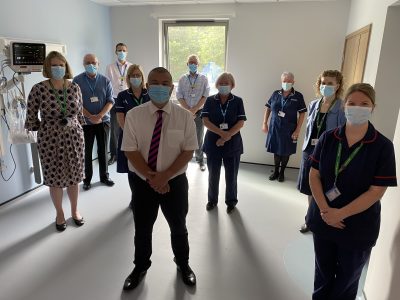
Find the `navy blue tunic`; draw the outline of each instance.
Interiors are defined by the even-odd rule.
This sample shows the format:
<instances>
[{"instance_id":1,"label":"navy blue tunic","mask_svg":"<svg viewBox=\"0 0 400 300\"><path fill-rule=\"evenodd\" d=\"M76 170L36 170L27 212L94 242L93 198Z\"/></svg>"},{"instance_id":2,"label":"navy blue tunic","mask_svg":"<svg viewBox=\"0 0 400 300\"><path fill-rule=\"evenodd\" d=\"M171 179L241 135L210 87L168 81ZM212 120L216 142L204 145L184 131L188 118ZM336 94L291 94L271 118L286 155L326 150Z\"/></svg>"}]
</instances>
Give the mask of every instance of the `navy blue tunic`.
<instances>
[{"instance_id":1,"label":"navy blue tunic","mask_svg":"<svg viewBox=\"0 0 400 300\"><path fill-rule=\"evenodd\" d=\"M312 167L319 170L324 194L333 187L335 179L335 167L338 145L342 142L342 150L340 167L349 156L362 142L364 144L348 166L338 175L336 186L342 194L332 201L326 200L329 206L335 208L342 208L351 202L369 189L371 185L378 186L397 186L394 148L392 142L380 133L369 123L368 131L363 139L349 148L346 139L344 126L325 132L320 138L311 157L312 161ZM306 218L307 224L314 234L336 241L345 247L361 249L367 249L375 245L379 233L381 204L379 200L365 211L347 218L344 221L346 228L338 229L328 225L321 219L319 208L314 200L308 210Z\"/></svg>"},{"instance_id":2,"label":"navy blue tunic","mask_svg":"<svg viewBox=\"0 0 400 300\"><path fill-rule=\"evenodd\" d=\"M303 113L307 111L303 96L301 93L292 89L291 93L285 98L283 95L282 90L276 90L269 99L265 106L271 110L269 128L266 141L266 150L271 153L287 156L295 153L297 144L293 140L291 136L297 127L298 113ZM278 116L279 111L283 111L286 115L283 117Z\"/></svg>"},{"instance_id":3,"label":"navy blue tunic","mask_svg":"<svg viewBox=\"0 0 400 300\"><path fill-rule=\"evenodd\" d=\"M247 120L245 113L242 97L241 98L232 94L228 95L228 99L222 107L219 94L216 94L207 98L202 111L201 117L207 117L209 121L218 127L223 123L228 123L228 130L232 128L239 120ZM226 157L243 154L243 144L240 132L231 137L231 139L222 146L217 146L216 143L221 136L207 129L203 145L203 151L207 154L218 154L224 157ZM224 119L223 113L226 109L226 114Z\"/></svg>"},{"instance_id":4,"label":"navy blue tunic","mask_svg":"<svg viewBox=\"0 0 400 300\"><path fill-rule=\"evenodd\" d=\"M131 90L127 89L119 93L116 100L115 107L116 113L124 113L124 116L126 116L126 113L133 108L143 103L150 101L148 94L146 89L142 89L141 95L139 99L135 97ZM123 151L121 151L121 147L123 135L123 131L120 127L119 130L118 146L117 155L117 173L128 173L128 164L127 159Z\"/></svg>"}]
</instances>

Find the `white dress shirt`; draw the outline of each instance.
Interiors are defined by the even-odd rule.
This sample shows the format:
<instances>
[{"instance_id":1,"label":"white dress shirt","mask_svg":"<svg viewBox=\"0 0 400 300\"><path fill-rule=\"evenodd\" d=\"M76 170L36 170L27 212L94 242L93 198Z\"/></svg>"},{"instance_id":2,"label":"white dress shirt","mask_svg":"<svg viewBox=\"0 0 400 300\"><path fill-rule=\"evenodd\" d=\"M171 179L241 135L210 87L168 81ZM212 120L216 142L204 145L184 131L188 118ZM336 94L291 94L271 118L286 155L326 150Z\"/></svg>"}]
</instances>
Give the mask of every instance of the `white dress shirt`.
<instances>
[{"instance_id":1,"label":"white dress shirt","mask_svg":"<svg viewBox=\"0 0 400 300\"><path fill-rule=\"evenodd\" d=\"M192 114L178 105L174 104L170 101L160 110L163 110L163 122L157 160L157 171L164 171L169 168L179 155L184 151L192 151L198 148L195 123ZM147 164L149 150L156 121L158 116L157 111L159 110L151 101L131 109L127 114L125 120L124 131L121 149L123 151L139 151ZM147 178L138 172L129 162L129 170L135 173L145 180ZM172 178L184 173L187 169L187 165L177 172Z\"/></svg>"},{"instance_id":2,"label":"white dress shirt","mask_svg":"<svg viewBox=\"0 0 400 300\"><path fill-rule=\"evenodd\" d=\"M127 89L126 76L128 68L133 64L127 61L126 60L125 64L121 64L117 59L117 61L107 66L105 76L111 81L113 89L113 98L117 98L118 94L122 91Z\"/></svg>"}]
</instances>

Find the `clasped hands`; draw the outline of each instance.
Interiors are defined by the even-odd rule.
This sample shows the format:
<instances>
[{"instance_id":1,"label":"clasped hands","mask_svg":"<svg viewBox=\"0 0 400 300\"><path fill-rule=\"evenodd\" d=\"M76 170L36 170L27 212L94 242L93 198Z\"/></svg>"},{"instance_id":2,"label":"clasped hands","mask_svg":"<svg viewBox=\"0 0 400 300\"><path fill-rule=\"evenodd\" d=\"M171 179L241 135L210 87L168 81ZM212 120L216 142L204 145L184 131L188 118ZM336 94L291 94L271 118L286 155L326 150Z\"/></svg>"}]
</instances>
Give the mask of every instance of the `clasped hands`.
<instances>
[{"instance_id":1,"label":"clasped hands","mask_svg":"<svg viewBox=\"0 0 400 300\"><path fill-rule=\"evenodd\" d=\"M333 227L340 229L344 229L345 225L343 219L344 219L341 213L341 210L336 208L327 207L327 208L322 209L320 212L322 218L325 223Z\"/></svg>"},{"instance_id":2,"label":"clasped hands","mask_svg":"<svg viewBox=\"0 0 400 300\"><path fill-rule=\"evenodd\" d=\"M224 131L220 134L220 138L217 140L216 144L218 147L223 146L225 142L230 140L232 136L228 131Z\"/></svg>"},{"instance_id":3,"label":"clasped hands","mask_svg":"<svg viewBox=\"0 0 400 300\"><path fill-rule=\"evenodd\" d=\"M147 180L149 184L157 193L161 194L165 194L169 192L170 191L170 187L168 183L168 176L163 172L149 171L148 173L149 175Z\"/></svg>"},{"instance_id":4,"label":"clasped hands","mask_svg":"<svg viewBox=\"0 0 400 300\"><path fill-rule=\"evenodd\" d=\"M104 118L99 114L95 115L91 115L88 117L91 122L91 123L96 124L98 124L102 122L102 118Z\"/></svg>"}]
</instances>

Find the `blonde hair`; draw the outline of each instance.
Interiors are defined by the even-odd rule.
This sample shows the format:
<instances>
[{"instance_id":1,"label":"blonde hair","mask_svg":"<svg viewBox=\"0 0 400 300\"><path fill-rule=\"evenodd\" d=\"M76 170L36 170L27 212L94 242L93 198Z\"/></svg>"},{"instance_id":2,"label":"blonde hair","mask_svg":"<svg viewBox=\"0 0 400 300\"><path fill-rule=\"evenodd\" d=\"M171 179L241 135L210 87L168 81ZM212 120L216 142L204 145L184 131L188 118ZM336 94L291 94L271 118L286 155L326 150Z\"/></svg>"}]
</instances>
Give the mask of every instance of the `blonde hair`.
<instances>
[{"instance_id":1,"label":"blonde hair","mask_svg":"<svg viewBox=\"0 0 400 300\"><path fill-rule=\"evenodd\" d=\"M337 70L325 70L319 75L317 80L315 84L315 91L317 96L320 97L322 96L320 92L321 78L324 77L334 77L339 87L336 92L335 96L338 98L342 95L343 91L343 87L344 83L343 80L343 76L341 72Z\"/></svg>"},{"instance_id":2,"label":"blonde hair","mask_svg":"<svg viewBox=\"0 0 400 300\"><path fill-rule=\"evenodd\" d=\"M223 72L223 73L219 75L215 83L216 88L219 84L221 80L227 80L231 82L232 86L233 89L235 86L235 80L232 74L228 72Z\"/></svg>"},{"instance_id":3,"label":"blonde hair","mask_svg":"<svg viewBox=\"0 0 400 300\"><path fill-rule=\"evenodd\" d=\"M352 94L356 92L360 92L370 99L374 107L375 107L376 103L375 105L376 98L375 100L375 91L373 87L370 84L366 83L358 83L354 84L348 88L345 94L344 103L348 102L347 101L347 98Z\"/></svg>"},{"instance_id":4,"label":"blonde hair","mask_svg":"<svg viewBox=\"0 0 400 300\"><path fill-rule=\"evenodd\" d=\"M131 76L134 71L139 70L139 71L141 74L141 80L142 78L141 86L142 90L145 85L145 81L144 74L143 70L141 66L136 64L132 64L128 69L127 71L126 78L126 82L129 89L133 89L132 88L130 81Z\"/></svg>"},{"instance_id":5,"label":"blonde hair","mask_svg":"<svg viewBox=\"0 0 400 300\"><path fill-rule=\"evenodd\" d=\"M57 58L65 63L65 74L63 78L66 79L72 79L73 77L72 71L70 66L65 57L60 53L56 51L51 51L46 57L44 61L43 66L42 75L46 78L52 78L51 65L51 61L53 58Z\"/></svg>"}]
</instances>

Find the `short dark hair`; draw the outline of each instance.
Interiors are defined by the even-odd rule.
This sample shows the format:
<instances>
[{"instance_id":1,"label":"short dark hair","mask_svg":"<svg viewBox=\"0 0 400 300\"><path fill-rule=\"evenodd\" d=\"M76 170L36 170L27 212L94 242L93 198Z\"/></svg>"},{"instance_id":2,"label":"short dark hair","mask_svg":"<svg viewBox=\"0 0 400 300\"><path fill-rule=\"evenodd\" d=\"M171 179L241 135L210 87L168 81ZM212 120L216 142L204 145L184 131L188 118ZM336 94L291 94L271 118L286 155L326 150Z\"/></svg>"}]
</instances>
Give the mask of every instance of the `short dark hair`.
<instances>
[{"instance_id":1,"label":"short dark hair","mask_svg":"<svg viewBox=\"0 0 400 300\"><path fill-rule=\"evenodd\" d=\"M127 45L125 43L119 42L121 43L117 43L115 47L115 51L117 51L117 48L121 46L123 46L127 48Z\"/></svg>"},{"instance_id":2,"label":"short dark hair","mask_svg":"<svg viewBox=\"0 0 400 300\"><path fill-rule=\"evenodd\" d=\"M149 72L148 77L148 82L150 78L153 73L160 73L164 74L165 73L169 75L169 79L172 84L172 77L170 73L166 68L162 67L157 67L153 69Z\"/></svg>"}]
</instances>

